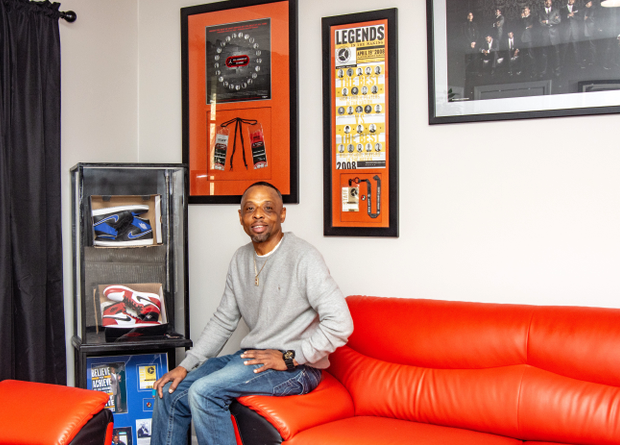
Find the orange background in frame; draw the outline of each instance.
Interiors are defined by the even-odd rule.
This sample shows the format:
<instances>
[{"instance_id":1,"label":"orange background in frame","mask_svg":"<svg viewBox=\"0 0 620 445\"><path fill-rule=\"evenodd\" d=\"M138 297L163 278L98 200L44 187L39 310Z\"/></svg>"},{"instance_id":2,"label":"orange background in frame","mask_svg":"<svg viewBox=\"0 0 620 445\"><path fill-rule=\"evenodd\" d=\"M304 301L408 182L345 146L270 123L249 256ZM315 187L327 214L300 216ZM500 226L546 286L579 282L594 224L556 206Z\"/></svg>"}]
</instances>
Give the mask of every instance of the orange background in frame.
<instances>
[{"instance_id":1,"label":"orange background in frame","mask_svg":"<svg viewBox=\"0 0 620 445\"><path fill-rule=\"evenodd\" d=\"M235 103L223 110L218 106L217 115L212 119L210 111L207 115L208 129L208 136L211 142L209 146L209 157L204 162L209 161L208 171L212 171L211 175L224 176L226 181L248 181L252 183L262 180L271 180L273 152L271 144L266 143L266 153L268 164L267 168L254 169L251 151L251 143L248 130L254 127L249 124L243 124L241 129L244 133L245 158L249 168L246 170L243 161L241 138L237 130L235 154L232 154L235 134L235 123L230 124L226 127L229 131L229 142L227 154L227 160L224 171L212 169L212 152L214 147L215 137L221 123L226 122L236 117L250 116L262 125L265 141L273 140L272 128L271 107L249 108L243 103ZM233 171L230 170L230 156L233 156Z\"/></svg>"},{"instance_id":2,"label":"orange background in frame","mask_svg":"<svg viewBox=\"0 0 620 445\"><path fill-rule=\"evenodd\" d=\"M279 2L218 11L188 15L189 164L190 196L241 195L248 186L259 180L265 180L277 186L284 195L290 194L290 113L289 40L289 13L288 2ZM253 20L271 18L271 99L263 100L217 104L207 104L206 93L206 27ZM216 127L233 117L258 120L263 126L267 156L268 167L254 170L248 132L244 133L245 150L248 169L244 168L239 135L234 159L234 172L229 171L235 124L229 126L230 137L225 171L212 169L213 160L209 158L209 141L212 124ZM243 124L243 132L250 126Z\"/></svg>"},{"instance_id":3,"label":"orange background in frame","mask_svg":"<svg viewBox=\"0 0 620 445\"><path fill-rule=\"evenodd\" d=\"M389 95L388 44L388 20L379 20L332 26L330 30L330 38L331 118L331 145L332 221L332 227L356 227L385 228L389 227L389 180L390 158L389 135ZM385 117L385 132L386 168L379 168L336 170L336 123L335 112L336 90L334 78L335 68L335 49L334 38L336 30L355 28L374 25L383 24L386 30L385 35ZM369 218L367 211L367 201L359 200L359 212L342 212L342 187L349 187L349 179L357 177L370 180L372 187L372 195L371 204L372 212L376 213L376 182L373 178L377 174L381 180L381 198L380 202L381 212L377 218ZM366 182L361 182L357 184L352 184L360 187L360 195L366 195Z\"/></svg>"}]
</instances>

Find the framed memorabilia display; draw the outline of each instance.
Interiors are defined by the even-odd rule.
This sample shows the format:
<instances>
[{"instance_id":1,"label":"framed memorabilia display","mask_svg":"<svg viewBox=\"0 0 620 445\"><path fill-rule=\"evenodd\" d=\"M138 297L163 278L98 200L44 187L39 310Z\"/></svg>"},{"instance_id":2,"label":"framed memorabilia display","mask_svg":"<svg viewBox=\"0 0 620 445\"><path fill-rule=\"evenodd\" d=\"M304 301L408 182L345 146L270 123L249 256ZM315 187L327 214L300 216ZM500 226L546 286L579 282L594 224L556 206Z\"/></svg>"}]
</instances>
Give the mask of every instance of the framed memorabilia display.
<instances>
[{"instance_id":1,"label":"framed memorabilia display","mask_svg":"<svg viewBox=\"0 0 620 445\"><path fill-rule=\"evenodd\" d=\"M128 343L138 342L153 347L189 347L189 306L187 263L187 166L180 164L136 164L78 163L71 169L73 280L73 309L74 344L79 350L80 360L76 361L76 366L83 366L84 354L121 349Z\"/></svg>"},{"instance_id":2,"label":"framed memorabilia display","mask_svg":"<svg viewBox=\"0 0 620 445\"><path fill-rule=\"evenodd\" d=\"M297 52L297 0L231 0L184 8L181 9L183 114L183 162L189 166L189 203L221 204L239 203L241 194L251 184L258 181L269 181L282 192L284 203L298 203Z\"/></svg>"},{"instance_id":3,"label":"framed memorabilia display","mask_svg":"<svg viewBox=\"0 0 620 445\"><path fill-rule=\"evenodd\" d=\"M617 26L620 21L620 8L601 7L598 2L575 2L571 5L554 1L548 10L542 2L527 3L514 1L498 3L490 2L464 2L460 0L427 0L429 91L429 124L613 113L620 112L620 91L617 87L617 81L620 77L620 53Z\"/></svg>"},{"instance_id":4,"label":"framed memorabilia display","mask_svg":"<svg viewBox=\"0 0 620 445\"><path fill-rule=\"evenodd\" d=\"M110 396L106 408L111 410L114 414L114 435L118 435L121 441L126 444L149 445L151 436L151 424L154 402L153 386L156 380L168 371L167 353L156 353L154 354L144 354L92 357L87 358L86 369L87 389L104 392Z\"/></svg>"},{"instance_id":5,"label":"framed memorabilia display","mask_svg":"<svg viewBox=\"0 0 620 445\"><path fill-rule=\"evenodd\" d=\"M397 8L340 16L322 18L324 125L324 235L329 236L398 236L398 159Z\"/></svg>"}]
</instances>

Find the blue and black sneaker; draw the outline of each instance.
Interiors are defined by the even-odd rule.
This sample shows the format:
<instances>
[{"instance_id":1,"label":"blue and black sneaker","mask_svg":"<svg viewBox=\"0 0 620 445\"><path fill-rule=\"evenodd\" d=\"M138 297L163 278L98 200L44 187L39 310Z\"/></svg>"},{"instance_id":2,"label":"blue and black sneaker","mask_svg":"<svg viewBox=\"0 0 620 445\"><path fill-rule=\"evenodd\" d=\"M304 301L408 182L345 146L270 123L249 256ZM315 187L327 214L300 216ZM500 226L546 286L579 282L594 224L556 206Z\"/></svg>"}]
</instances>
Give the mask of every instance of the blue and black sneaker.
<instances>
[{"instance_id":1,"label":"blue and black sneaker","mask_svg":"<svg viewBox=\"0 0 620 445\"><path fill-rule=\"evenodd\" d=\"M134 212L132 222L125 227L117 236L117 244L120 243L125 246L141 246L153 244L153 232L149 220L138 216Z\"/></svg>"},{"instance_id":2,"label":"blue and black sneaker","mask_svg":"<svg viewBox=\"0 0 620 445\"><path fill-rule=\"evenodd\" d=\"M133 245L126 242L124 234L127 231L133 230L132 226L137 215L143 214L149 210L148 205L129 205L127 206L119 206L94 210L92 211L94 234L95 234L94 245L103 246L110 246ZM136 244L140 246L146 244Z\"/></svg>"}]
</instances>

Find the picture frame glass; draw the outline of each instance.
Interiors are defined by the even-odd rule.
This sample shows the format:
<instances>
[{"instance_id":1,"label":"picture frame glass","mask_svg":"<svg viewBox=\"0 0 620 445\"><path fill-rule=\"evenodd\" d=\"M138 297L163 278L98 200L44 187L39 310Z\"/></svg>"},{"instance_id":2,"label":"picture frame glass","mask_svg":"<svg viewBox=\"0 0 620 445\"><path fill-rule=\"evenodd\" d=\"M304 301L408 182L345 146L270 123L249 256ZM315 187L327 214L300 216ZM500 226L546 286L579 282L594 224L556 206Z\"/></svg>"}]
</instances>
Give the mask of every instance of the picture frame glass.
<instances>
[{"instance_id":1,"label":"picture frame glass","mask_svg":"<svg viewBox=\"0 0 620 445\"><path fill-rule=\"evenodd\" d=\"M149 443L152 431L152 421L155 399L153 388L155 381L168 371L168 354L162 353L129 354L112 356L99 356L87 357L86 364L86 389L102 392L109 396L109 400L105 407L114 413L114 428L113 435L118 437L124 444L134 444Z\"/></svg>"},{"instance_id":2,"label":"picture frame glass","mask_svg":"<svg viewBox=\"0 0 620 445\"><path fill-rule=\"evenodd\" d=\"M396 8L349 15L323 18L323 71L324 91L329 93L324 95L324 173L325 177L324 200L325 235L356 236L398 236L398 184L397 180L398 162L397 111L397 55Z\"/></svg>"},{"instance_id":3,"label":"picture frame glass","mask_svg":"<svg viewBox=\"0 0 620 445\"><path fill-rule=\"evenodd\" d=\"M469 121L609 113L620 111L620 91L591 89L586 92L580 89L580 83L596 83L620 80L620 49L615 30L620 23L620 8L604 8L595 0L587 7L588 2L575 2L573 17L566 7L566 2L552 1L552 9L559 19L552 30L542 2L532 2L531 9L524 2L510 1L499 6L494 2L463 2L459 0L426 0L429 25L428 45L429 57L429 120L431 124ZM590 16L597 20L596 27L588 31ZM513 47L509 42L512 33Z\"/></svg>"},{"instance_id":4,"label":"picture frame glass","mask_svg":"<svg viewBox=\"0 0 620 445\"><path fill-rule=\"evenodd\" d=\"M182 9L183 127L183 159L189 168L189 203L238 203L244 190L254 182L263 181L272 183L281 190L285 202L298 202L297 81L297 13L296 0L271 0L248 2L234 0L190 7Z\"/></svg>"}]
</instances>

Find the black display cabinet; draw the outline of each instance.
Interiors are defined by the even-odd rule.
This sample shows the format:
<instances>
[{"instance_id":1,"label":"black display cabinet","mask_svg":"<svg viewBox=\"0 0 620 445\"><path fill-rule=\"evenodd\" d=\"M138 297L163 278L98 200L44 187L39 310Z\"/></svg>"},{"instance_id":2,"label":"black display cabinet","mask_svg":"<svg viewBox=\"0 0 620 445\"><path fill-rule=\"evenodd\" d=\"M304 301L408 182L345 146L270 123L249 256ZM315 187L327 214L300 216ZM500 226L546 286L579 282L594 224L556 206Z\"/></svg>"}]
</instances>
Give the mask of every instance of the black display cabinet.
<instances>
[{"instance_id":1,"label":"black display cabinet","mask_svg":"<svg viewBox=\"0 0 620 445\"><path fill-rule=\"evenodd\" d=\"M87 375L86 358L92 357L148 353L167 353L170 370L176 365L176 352L178 348L188 349L192 343L189 339L187 235L187 166L180 164L105 164L79 163L71 169L72 201L74 324L75 380L76 386L86 388Z\"/></svg>"}]
</instances>

